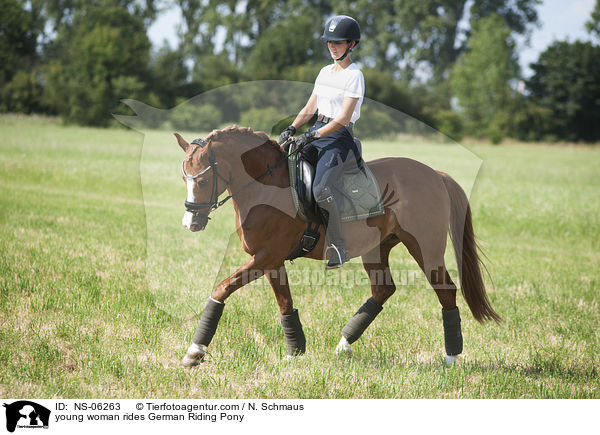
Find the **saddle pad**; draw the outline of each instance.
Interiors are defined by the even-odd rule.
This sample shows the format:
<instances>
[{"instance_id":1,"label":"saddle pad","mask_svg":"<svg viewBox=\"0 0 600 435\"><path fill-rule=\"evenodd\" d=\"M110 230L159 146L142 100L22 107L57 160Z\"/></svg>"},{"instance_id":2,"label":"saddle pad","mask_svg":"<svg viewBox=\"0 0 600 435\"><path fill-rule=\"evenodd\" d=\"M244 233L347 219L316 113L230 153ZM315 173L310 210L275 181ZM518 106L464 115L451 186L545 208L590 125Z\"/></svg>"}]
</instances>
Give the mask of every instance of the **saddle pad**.
<instances>
[{"instance_id":1,"label":"saddle pad","mask_svg":"<svg viewBox=\"0 0 600 435\"><path fill-rule=\"evenodd\" d=\"M378 216L384 214L384 209L378 183L372 172L364 162L360 169L355 165L344 172L342 183L343 187L344 206L341 212L341 218L342 222L348 222ZM306 222L310 222L309 213L306 212L305 205L300 199L298 193L297 178L297 161L300 153L296 153L296 146L293 142L289 151L288 165L289 171L291 193L296 210L300 218Z\"/></svg>"}]
</instances>

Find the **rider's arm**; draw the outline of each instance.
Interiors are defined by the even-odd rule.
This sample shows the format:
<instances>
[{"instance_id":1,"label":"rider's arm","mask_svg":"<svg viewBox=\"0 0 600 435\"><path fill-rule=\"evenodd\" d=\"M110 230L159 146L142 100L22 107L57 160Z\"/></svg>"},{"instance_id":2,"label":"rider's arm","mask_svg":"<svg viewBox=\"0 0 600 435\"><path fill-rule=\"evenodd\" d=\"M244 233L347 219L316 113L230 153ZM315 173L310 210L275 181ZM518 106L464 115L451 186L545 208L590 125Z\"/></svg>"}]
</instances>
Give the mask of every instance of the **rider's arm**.
<instances>
[{"instance_id":1,"label":"rider's arm","mask_svg":"<svg viewBox=\"0 0 600 435\"><path fill-rule=\"evenodd\" d=\"M298 129L308 122L309 122L312 117L317 111L317 94L313 93L304 107L299 113L292 124L294 128Z\"/></svg>"},{"instance_id":2,"label":"rider's arm","mask_svg":"<svg viewBox=\"0 0 600 435\"><path fill-rule=\"evenodd\" d=\"M342 109L339 115L327 124L318 129L321 137L328 135L345 126L349 124L353 113L359 98L344 97L342 103Z\"/></svg>"}]
</instances>

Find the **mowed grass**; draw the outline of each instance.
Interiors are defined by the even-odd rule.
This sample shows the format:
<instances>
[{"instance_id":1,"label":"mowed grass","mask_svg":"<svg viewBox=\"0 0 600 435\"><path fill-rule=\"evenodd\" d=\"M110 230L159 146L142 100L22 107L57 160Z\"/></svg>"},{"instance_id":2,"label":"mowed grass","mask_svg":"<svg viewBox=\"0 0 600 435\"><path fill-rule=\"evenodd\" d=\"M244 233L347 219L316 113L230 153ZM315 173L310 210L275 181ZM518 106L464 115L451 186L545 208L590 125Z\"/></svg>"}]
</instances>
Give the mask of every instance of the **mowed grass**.
<instances>
[{"instance_id":1,"label":"mowed grass","mask_svg":"<svg viewBox=\"0 0 600 435\"><path fill-rule=\"evenodd\" d=\"M341 271L324 273L322 263L301 259L288 266L295 303L299 309L307 339L307 354L290 363L281 362L286 347L273 294L263 278L230 297L206 362L192 371L179 367L206 300L216 282L248 257L239 246L230 205L214 213L205 232L192 234L180 226L186 189L179 176L182 153L169 133L65 127L44 118L5 116L0 119L0 396L19 397L324 398L599 398L600 312L598 305L600 241L600 152L597 148L535 145L474 146L470 147L484 161L471 193L475 229L487 257L489 295L494 306L506 321L501 325L475 323L462 297L459 301L466 347L456 367L445 368L440 304L402 245L391 253L398 289L378 318L355 345L353 358L340 358L332 354L343 326L371 293L359 262L353 262ZM455 145L404 138L393 141L364 141L365 156L413 155L441 169L455 168L452 174L469 190L477 160L465 159L465 150ZM186 133L188 141L201 133Z\"/></svg>"}]
</instances>

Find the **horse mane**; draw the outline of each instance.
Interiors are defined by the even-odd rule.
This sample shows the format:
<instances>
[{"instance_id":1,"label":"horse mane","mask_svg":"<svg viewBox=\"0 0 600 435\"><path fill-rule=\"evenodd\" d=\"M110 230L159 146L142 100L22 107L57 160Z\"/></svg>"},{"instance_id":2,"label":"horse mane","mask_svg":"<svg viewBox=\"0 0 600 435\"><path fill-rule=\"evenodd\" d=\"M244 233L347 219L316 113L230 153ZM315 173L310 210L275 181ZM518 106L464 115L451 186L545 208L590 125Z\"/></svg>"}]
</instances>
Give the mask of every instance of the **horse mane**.
<instances>
[{"instance_id":1,"label":"horse mane","mask_svg":"<svg viewBox=\"0 0 600 435\"><path fill-rule=\"evenodd\" d=\"M206 138L207 141L213 140L218 141L229 140L237 138L257 138L263 140L265 144L268 144L280 153L281 149L277 141L273 140L265 133L261 131L255 131L249 127L241 127L236 125L232 125L219 130L213 130Z\"/></svg>"}]
</instances>

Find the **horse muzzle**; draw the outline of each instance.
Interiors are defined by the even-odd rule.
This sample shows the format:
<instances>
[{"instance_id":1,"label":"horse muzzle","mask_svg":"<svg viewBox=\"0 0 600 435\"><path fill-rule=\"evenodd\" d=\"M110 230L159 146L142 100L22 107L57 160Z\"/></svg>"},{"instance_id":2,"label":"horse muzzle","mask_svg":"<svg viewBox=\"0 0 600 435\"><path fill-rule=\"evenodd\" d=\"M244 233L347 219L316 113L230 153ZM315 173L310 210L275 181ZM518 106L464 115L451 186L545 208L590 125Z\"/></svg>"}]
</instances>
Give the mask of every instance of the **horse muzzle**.
<instances>
[{"instance_id":1,"label":"horse muzzle","mask_svg":"<svg viewBox=\"0 0 600 435\"><path fill-rule=\"evenodd\" d=\"M209 219L208 214L203 214L196 212L192 212L186 211L182 219L182 225L190 230L190 231L195 232L199 231L204 230L206 226Z\"/></svg>"},{"instance_id":2,"label":"horse muzzle","mask_svg":"<svg viewBox=\"0 0 600 435\"><path fill-rule=\"evenodd\" d=\"M186 212L185 213L182 220L182 225L189 229L190 231L194 232L203 230L206 226L209 219L208 215L214 207L214 203L200 203L185 201Z\"/></svg>"}]
</instances>

